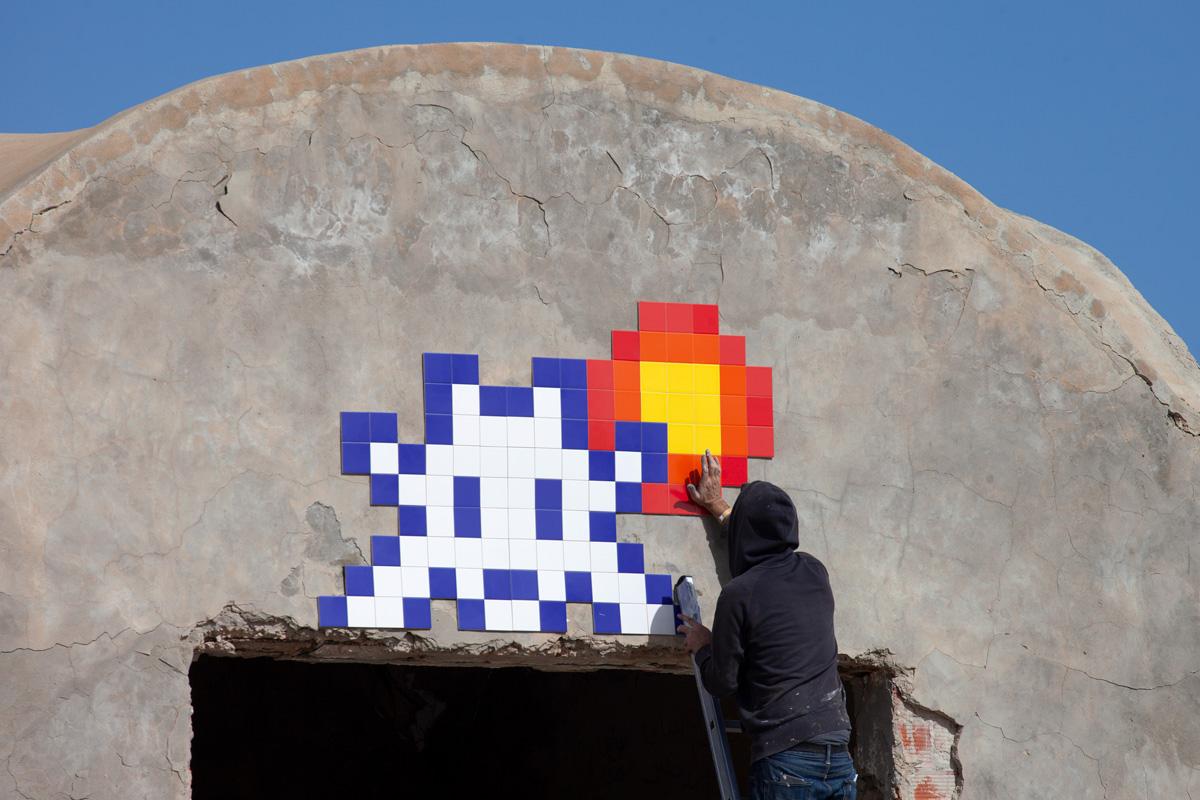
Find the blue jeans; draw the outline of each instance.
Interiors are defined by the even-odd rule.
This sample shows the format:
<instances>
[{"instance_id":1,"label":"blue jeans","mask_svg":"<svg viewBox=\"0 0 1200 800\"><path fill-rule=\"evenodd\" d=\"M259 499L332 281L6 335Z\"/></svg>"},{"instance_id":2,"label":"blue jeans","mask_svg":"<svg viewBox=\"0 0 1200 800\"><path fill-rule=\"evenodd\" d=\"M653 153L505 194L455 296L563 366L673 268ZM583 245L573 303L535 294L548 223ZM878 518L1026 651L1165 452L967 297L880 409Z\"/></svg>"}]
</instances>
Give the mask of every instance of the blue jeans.
<instances>
[{"instance_id":1,"label":"blue jeans","mask_svg":"<svg viewBox=\"0 0 1200 800\"><path fill-rule=\"evenodd\" d=\"M751 800L855 800L857 774L850 756L846 751L816 752L789 750L753 762L751 774Z\"/></svg>"}]
</instances>

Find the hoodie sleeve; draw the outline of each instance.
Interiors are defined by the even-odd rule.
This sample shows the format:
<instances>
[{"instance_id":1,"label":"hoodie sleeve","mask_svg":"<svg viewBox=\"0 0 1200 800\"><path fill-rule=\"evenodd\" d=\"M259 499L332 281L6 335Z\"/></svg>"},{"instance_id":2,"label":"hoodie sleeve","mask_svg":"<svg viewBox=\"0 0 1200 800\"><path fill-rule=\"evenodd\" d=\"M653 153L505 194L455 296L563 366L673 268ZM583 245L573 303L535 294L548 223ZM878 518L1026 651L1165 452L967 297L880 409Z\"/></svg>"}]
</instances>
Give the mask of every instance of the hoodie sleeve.
<instances>
[{"instance_id":1,"label":"hoodie sleeve","mask_svg":"<svg viewBox=\"0 0 1200 800\"><path fill-rule=\"evenodd\" d=\"M734 693L737 688L739 674L744 652L743 643L744 605L738 598L729 596L729 592L723 592L718 600L714 618L712 644L701 648L696 655L696 661L700 669L702 681L707 691L718 697L723 697Z\"/></svg>"}]
</instances>

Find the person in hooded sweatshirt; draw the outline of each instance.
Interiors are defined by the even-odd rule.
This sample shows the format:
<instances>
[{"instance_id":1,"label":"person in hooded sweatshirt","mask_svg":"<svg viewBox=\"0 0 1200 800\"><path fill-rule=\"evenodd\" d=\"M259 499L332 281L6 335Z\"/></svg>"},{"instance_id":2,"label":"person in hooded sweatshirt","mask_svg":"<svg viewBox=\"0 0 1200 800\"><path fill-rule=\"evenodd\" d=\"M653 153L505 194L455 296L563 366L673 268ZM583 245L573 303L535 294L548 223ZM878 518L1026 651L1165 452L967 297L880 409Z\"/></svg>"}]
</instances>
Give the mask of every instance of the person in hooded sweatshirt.
<instances>
[{"instance_id":1,"label":"person in hooded sweatshirt","mask_svg":"<svg viewBox=\"0 0 1200 800\"><path fill-rule=\"evenodd\" d=\"M851 726L837 666L837 647L834 629L834 601L826 567L812 555L797 551L799 537L797 512L789 496L776 485L761 481L744 484L732 509L722 498L719 461L706 450L698 483L687 485L690 498L718 520L726 534L732 579L724 586L718 600L711 632L698 621L680 615L688 651L694 654L706 690L718 697L736 694L743 729L751 738L751 798L855 798L857 775L848 750Z\"/></svg>"}]
</instances>

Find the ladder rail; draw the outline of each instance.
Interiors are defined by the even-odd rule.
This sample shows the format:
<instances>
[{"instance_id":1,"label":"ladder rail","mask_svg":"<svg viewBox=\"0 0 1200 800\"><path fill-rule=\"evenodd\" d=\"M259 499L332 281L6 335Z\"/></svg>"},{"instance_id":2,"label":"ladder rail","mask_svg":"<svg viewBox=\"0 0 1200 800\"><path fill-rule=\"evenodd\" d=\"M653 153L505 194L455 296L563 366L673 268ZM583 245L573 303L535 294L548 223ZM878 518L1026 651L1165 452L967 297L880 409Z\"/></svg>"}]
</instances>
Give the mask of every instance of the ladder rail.
<instances>
[{"instance_id":1,"label":"ladder rail","mask_svg":"<svg viewBox=\"0 0 1200 800\"><path fill-rule=\"evenodd\" d=\"M718 700L704 688L699 666L693 656L693 668L708 740L722 800L740 800L740 793L726 732L728 724L724 719ZM684 575L675 585L675 598L683 614L697 620L701 619L700 609L692 578Z\"/></svg>"}]
</instances>

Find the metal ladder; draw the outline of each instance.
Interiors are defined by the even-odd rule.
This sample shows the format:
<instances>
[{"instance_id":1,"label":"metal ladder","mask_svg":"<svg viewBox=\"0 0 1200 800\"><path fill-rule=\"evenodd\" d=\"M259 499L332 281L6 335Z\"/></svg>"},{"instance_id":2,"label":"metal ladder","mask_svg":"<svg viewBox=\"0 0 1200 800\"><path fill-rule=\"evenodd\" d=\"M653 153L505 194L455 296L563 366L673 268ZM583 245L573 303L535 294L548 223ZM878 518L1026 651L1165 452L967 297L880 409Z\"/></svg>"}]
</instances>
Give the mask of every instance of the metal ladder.
<instances>
[{"instance_id":1,"label":"metal ladder","mask_svg":"<svg viewBox=\"0 0 1200 800\"><path fill-rule=\"evenodd\" d=\"M693 667L708 739L722 800L741 800L730 749L726 734L727 727L731 724L739 731L738 723L726 723L717 699L705 689L702 682L700 668L693 657ZM697 620L701 619L700 609L692 578L684 575L674 586L675 599L682 613Z\"/></svg>"}]
</instances>

